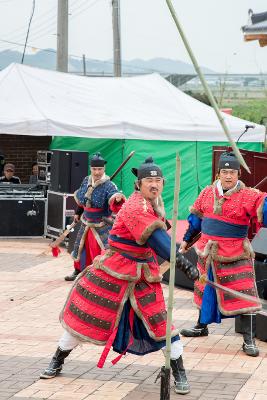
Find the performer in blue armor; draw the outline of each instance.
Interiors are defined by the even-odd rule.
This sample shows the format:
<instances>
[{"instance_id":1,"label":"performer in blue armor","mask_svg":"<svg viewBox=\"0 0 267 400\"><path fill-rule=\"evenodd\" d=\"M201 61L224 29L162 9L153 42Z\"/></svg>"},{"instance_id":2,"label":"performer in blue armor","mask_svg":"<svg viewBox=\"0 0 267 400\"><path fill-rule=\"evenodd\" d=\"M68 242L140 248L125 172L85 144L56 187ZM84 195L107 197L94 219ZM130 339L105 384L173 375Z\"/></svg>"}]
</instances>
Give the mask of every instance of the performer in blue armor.
<instances>
[{"instance_id":1,"label":"performer in blue armor","mask_svg":"<svg viewBox=\"0 0 267 400\"><path fill-rule=\"evenodd\" d=\"M111 229L111 225L104 221L101 217L110 217L112 213L117 213L125 201L125 196L119 192L116 186L105 173L105 164L108 162L102 158L101 153L95 153L90 161L90 167L91 175L84 178L80 188L73 194L77 204L74 220L77 222L81 219L81 226L78 232L72 255L74 262L74 270L71 275L65 277L66 282L75 280L77 276L84 268L92 263L94 258L98 255L106 248L109 230Z\"/></svg>"}]
</instances>

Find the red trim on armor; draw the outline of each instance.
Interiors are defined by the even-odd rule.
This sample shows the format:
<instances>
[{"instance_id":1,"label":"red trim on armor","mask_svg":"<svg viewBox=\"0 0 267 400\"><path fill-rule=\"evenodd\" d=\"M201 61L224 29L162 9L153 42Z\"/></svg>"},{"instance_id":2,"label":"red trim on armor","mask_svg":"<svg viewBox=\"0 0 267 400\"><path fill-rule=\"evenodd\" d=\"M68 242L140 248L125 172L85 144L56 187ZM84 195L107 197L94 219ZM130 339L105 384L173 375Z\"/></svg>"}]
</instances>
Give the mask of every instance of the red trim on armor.
<instances>
[{"instance_id":1,"label":"red trim on armor","mask_svg":"<svg viewBox=\"0 0 267 400\"><path fill-rule=\"evenodd\" d=\"M105 210L102 208L96 208L84 207L84 210L90 212L100 212Z\"/></svg>"},{"instance_id":2,"label":"red trim on armor","mask_svg":"<svg viewBox=\"0 0 267 400\"><path fill-rule=\"evenodd\" d=\"M136 246L122 243L117 241L114 241L109 238L108 241L109 246L120 249L121 250L126 253L128 252L133 253L135 253L141 255L148 255L149 257L153 256L153 254L151 248L147 247L148 248L142 247L144 248Z\"/></svg>"}]
</instances>

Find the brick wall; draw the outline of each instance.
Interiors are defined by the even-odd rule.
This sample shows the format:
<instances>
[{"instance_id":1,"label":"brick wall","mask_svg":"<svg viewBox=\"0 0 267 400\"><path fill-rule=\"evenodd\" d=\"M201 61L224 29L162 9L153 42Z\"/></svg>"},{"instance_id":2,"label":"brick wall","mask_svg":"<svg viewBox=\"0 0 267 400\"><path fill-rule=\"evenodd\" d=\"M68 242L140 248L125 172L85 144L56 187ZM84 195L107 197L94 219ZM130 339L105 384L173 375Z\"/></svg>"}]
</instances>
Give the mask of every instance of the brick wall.
<instances>
[{"instance_id":1,"label":"brick wall","mask_svg":"<svg viewBox=\"0 0 267 400\"><path fill-rule=\"evenodd\" d=\"M32 163L36 162L37 152L39 150L48 150L51 142L51 137L24 136L20 135L16 135L0 134L0 150L5 156L5 162L9 162L14 164L16 168L15 173L16 176L20 177L22 183L28 183L29 177L31 173L31 169Z\"/></svg>"}]
</instances>

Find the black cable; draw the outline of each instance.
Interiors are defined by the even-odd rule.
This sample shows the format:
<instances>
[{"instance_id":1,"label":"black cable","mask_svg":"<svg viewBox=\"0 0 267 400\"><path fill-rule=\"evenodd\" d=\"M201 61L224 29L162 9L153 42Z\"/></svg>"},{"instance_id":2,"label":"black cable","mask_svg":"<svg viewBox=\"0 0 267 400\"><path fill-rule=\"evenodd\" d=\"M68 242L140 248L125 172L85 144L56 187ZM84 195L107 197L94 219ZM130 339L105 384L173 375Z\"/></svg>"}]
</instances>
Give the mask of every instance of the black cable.
<instances>
[{"instance_id":1,"label":"black cable","mask_svg":"<svg viewBox=\"0 0 267 400\"><path fill-rule=\"evenodd\" d=\"M40 211L39 207L35 199L35 196L33 196L32 211L35 211L35 216L39 215Z\"/></svg>"},{"instance_id":2,"label":"black cable","mask_svg":"<svg viewBox=\"0 0 267 400\"><path fill-rule=\"evenodd\" d=\"M245 125L245 129L238 138L236 142L236 144L238 143L240 139L248 130L249 129L253 129L256 127L253 125Z\"/></svg>"},{"instance_id":3,"label":"black cable","mask_svg":"<svg viewBox=\"0 0 267 400\"><path fill-rule=\"evenodd\" d=\"M31 24L35 9L35 0L33 0L32 11L32 13L29 21L27 33L25 42L24 47L21 63L22 65L24 61L24 59L25 53L27 45L28 38Z\"/></svg>"}]
</instances>

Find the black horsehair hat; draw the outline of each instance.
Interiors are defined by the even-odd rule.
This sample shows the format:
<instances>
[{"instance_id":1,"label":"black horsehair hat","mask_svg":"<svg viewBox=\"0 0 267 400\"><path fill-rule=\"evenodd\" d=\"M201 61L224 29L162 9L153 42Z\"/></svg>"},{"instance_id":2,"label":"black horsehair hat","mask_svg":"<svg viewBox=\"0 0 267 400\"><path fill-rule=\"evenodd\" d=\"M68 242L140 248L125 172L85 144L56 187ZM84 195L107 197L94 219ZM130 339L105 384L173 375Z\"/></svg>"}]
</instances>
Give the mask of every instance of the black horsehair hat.
<instances>
[{"instance_id":1,"label":"black horsehair hat","mask_svg":"<svg viewBox=\"0 0 267 400\"><path fill-rule=\"evenodd\" d=\"M157 166L154 162L152 157L149 157L145 159L145 161L138 167L140 168L132 168L131 170L132 172L139 180L143 178L150 177L163 177L162 171L159 166Z\"/></svg>"},{"instance_id":2,"label":"black horsehair hat","mask_svg":"<svg viewBox=\"0 0 267 400\"><path fill-rule=\"evenodd\" d=\"M230 169L239 170L240 168L240 163L233 152L225 152L223 153L222 153L219 159L218 168L218 170L223 169Z\"/></svg>"},{"instance_id":3,"label":"black horsehair hat","mask_svg":"<svg viewBox=\"0 0 267 400\"><path fill-rule=\"evenodd\" d=\"M93 167L104 167L107 162L101 155L100 152L96 152L98 153L95 153L92 157L90 161L90 166Z\"/></svg>"}]
</instances>

